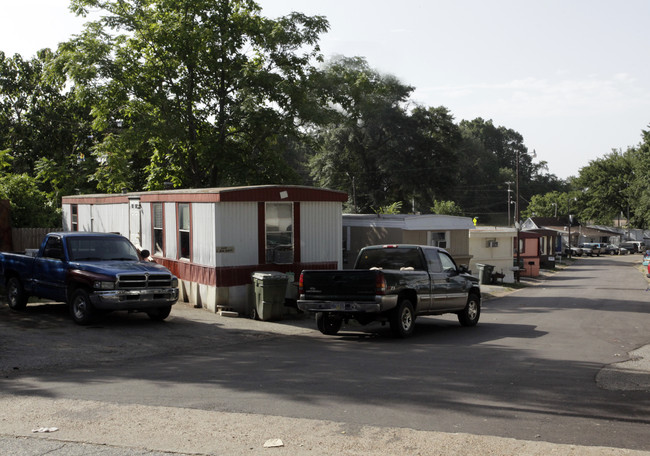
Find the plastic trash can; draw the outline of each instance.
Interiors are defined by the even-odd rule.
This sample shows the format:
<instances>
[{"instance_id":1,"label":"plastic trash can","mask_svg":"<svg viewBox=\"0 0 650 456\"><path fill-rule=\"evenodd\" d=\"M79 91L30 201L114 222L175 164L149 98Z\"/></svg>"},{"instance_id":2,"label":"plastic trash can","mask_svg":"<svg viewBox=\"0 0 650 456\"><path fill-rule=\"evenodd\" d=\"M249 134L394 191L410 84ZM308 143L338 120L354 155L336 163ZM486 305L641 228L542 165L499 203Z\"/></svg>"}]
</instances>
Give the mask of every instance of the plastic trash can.
<instances>
[{"instance_id":1,"label":"plastic trash can","mask_svg":"<svg viewBox=\"0 0 650 456\"><path fill-rule=\"evenodd\" d=\"M495 266L486 264L477 264L479 279L479 284L490 284L492 281L492 274Z\"/></svg>"},{"instance_id":2,"label":"plastic trash can","mask_svg":"<svg viewBox=\"0 0 650 456\"><path fill-rule=\"evenodd\" d=\"M254 289L254 303L250 316L264 321L281 319L283 314L285 297L288 282L288 278L285 274L275 271L261 271L252 273L252 278Z\"/></svg>"}]
</instances>

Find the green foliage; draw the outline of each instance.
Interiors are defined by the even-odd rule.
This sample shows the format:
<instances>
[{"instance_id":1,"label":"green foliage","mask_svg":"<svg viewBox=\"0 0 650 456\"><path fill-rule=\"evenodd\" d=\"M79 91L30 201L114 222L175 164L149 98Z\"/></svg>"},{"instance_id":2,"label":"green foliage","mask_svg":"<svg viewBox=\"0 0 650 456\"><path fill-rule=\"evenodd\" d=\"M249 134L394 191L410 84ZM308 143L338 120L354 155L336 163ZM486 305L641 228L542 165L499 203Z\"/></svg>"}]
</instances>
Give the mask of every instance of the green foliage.
<instances>
[{"instance_id":1,"label":"green foliage","mask_svg":"<svg viewBox=\"0 0 650 456\"><path fill-rule=\"evenodd\" d=\"M461 207L457 205L454 201L434 201L434 204L430 211L434 214L460 216L464 215L464 212Z\"/></svg>"},{"instance_id":2,"label":"green foliage","mask_svg":"<svg viewBox=\"0 0 650 456\"><path fill-rule=\"evenodd\" d=\"M630 148L627 153L632 163L632 169L628 178L629 186L625 194L627 198L623 203L621 209L626 219L629 213L629 221L633 226L640 227L650 227L650 130L642 130L642 140L636 148Z\"/></svg>"},{"instance_id":3,"label":"green foliage","mask_svg":"<svg viewBox=\"0 0 650 456\"><path fill-rule=\"evenodd\" d=\"M582 221L582 209L585 203L583 192L579 191L563 192L554 191L543 194L534 195L526 209L521 212L522 220L531 217L544 217L542 218L554 217L566 219L569 214L573 215Z\"/></svg>"},{"instance_id":4,"label":"green foliage","mask_svg":"<svg viewBox=\"0 0 650 456\"><path fill-rule=\"evenodd\" d=\"M403 202L395 202L391 204L388 204L390 205L380 207L373 211L377 214L397 214L401 213L402 203Z\"/></svg>"},{"instance_id":5,"label":"green foliage","mask_svg":"<svg viewBox=\"0 0 650 456\"><path fill-rule=\"evenodd\" d=\"M296 12L273 21L260 15L260 7L252 1L200 0L126 1L72 0L72 9L79 14L98 7L104 14L102 19L89 24L81 35L63 46L58 63L79 86L82 97L92 102L95 130L105 134L96 149L101 166L95 177L101 189L113 191L127 183L132 187L159 188L168 181L179 187L195 187L291 181L296 176L287 170L280 144L304 134L300 127L316 119L319 114L318 92L311 89L315 78L311 62L320 59L317 37L328 29L328 22L320 16L310 17ZM130 177L134 174L143 178L134 181Z\"/></svg>"},{"instance_id":6,"label":"green foliage","mask_svg":"<svg viewBox=\"0 0 650 456\"><path fill-rule=\"evenodd\" d=\"M623 212L627 210L631 195L629 188L634 178L633 173L633 153L631 149L625 152L615 151L599 159L591 161L589 165L580 170L580 175L572 184L583 191L581 199L583 207L580 216L581 220L599 224L609 224Z\"/></svg>"},{"instance_id":7,"label":"green foliage","mask_svg":"<svg viewBox=\"0 0 650 456\"><path fill-rule=\"evenodd\" d=\"M38 184L36 180L25 174L13 174L0 177L0 199L8 199L10 202L11 210L12 226L16 228L28 227L33 228L52 228L61 226L61 211L54 205L46 193L38 189Z\"/></svg>"}]
</instances>

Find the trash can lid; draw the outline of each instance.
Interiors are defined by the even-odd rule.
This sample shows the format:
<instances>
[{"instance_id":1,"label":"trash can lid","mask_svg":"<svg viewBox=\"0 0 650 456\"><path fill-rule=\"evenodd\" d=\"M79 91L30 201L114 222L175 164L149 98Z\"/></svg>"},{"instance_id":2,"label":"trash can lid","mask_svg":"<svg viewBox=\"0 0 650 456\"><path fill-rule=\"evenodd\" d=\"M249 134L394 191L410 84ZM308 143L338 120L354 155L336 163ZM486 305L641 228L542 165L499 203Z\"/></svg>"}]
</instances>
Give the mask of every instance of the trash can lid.
<instances>
[{"instance_id":1,"label":"trash can lid","mask_svg":"<svg viewBox=\"0 0 650 456\"><path fill-rule=\"evenodd\" d=\"M283 279L287 277L285 274L277 271L256 271L252 273L252 278L255 279L262 279L260 280L269 279L278 279L283 278Z\"/></svg>"}]
</instances>

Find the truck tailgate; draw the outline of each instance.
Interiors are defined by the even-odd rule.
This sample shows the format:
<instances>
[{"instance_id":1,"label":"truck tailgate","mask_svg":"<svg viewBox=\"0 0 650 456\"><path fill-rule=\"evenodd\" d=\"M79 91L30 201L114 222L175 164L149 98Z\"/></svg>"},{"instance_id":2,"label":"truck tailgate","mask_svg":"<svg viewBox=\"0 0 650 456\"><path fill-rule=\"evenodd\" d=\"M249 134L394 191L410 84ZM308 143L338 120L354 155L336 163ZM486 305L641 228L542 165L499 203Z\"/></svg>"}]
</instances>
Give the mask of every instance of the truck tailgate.
<instances>
[{"instance_id":1,"label":"truck tailgate","mask_svg":"<svg viewBox=\"0 0 650 456\"><path fill-rule=\"evenodd\" d=\"M372 270L309 270L303 272L303 287L304 299L348 301L368 300L374 301L376 293L376 284L378 271Z\"/></svg>"}]
</instances>

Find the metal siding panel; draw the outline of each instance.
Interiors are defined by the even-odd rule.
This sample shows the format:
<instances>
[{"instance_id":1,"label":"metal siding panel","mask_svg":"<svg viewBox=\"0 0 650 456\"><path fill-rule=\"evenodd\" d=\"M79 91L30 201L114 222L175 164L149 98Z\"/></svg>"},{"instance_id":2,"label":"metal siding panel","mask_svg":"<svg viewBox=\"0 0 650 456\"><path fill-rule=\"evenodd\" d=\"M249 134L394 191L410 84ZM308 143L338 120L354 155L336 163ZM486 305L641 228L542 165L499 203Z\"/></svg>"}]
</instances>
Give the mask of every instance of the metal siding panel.
<instances>
[{"instance_id":1,"label":"metal siding panel","mask_svg":"<svg viewBox=\"0 0 650 456\"><path fill-rule=\"evenodd\" d=\"M79 231L92 231L91 218L91 205L83 205L79 204L77 210L77 225Z\"/></svg>"},{"instance_id":2,"label":"metal siding panel","mask_svg":"<svg viewBox=\"0 0 650 456\"><path fill-rule=\"evenodd\" d=\"M66 231L71 230L71 205L67 204L63 204L62 207L62 226L65 232Z\"/></svg>"},{"instance_id":3,"label":"metal siding panel","mask_svg":"<svg viewBox=\"0 0 650 456\"><path fill-rule=\"evenodd\" d=\"M142 207L142 233L141 231L142 247L148 250L153 253L152 231L151 214L151 203L141 203Z\"/></svg>"},{"instance_id":4,"label":"metal siding panel","mask_svg":"<svg viewBox=\"0 0 650 456\"><path fill-rule=\"evenodd\" d=\"M93 231L98 232L117 232L127 237L129 236L129 205L127 204L117 203L119 204L93 205L92 209L93 225Z\"/></svg>"},{"instance_id":5,"label":"metal siding panel","mask_svg":"<svg viewBox=\"0 0 650 456\"><path fill-rule=\"evenodd\" d=\"M163 209L165 221L164 231L165 241L165 254L166 258L175 259L177 258L177 253L178 249L177 244L177 237L176 204L172 202L168 203L165 203Z\"/></svg>"},{"instance_id":6,"label":"metal siding panel","mask_svg":"<svg viewBox=\"0 0 650 456\"><path fill-rule=\"evenodd\" d=\"M193 251L192 262L198 264L209 266L215 266L216 260L214 225L215 215L215 203L192 203L192 247Z\"/></svg>"},{"instance_id":7,"label":"metal siding panel","mask_svg":"<svg viewBox=\"0 0 650 456\"><path fill-rule=\"evenodd\" d=\"M312 262L335 261L342 267L342 204L337 202L301 202L301 244L302 262Z\"/></svg>"},{"instance_id":8,"label":"metal siding panel","mask_svg":"<svg viewBox=\"0 0 650 456\"><path fill-rule=\"evenodd\" d=\"M229 202L225 203L216 203L214 221L215 225L216 243L215 247L234 248L234 252L217 254L216 262L218 267L253 265L258 264L257 202Z\"/></svg>"}]
</instances>

